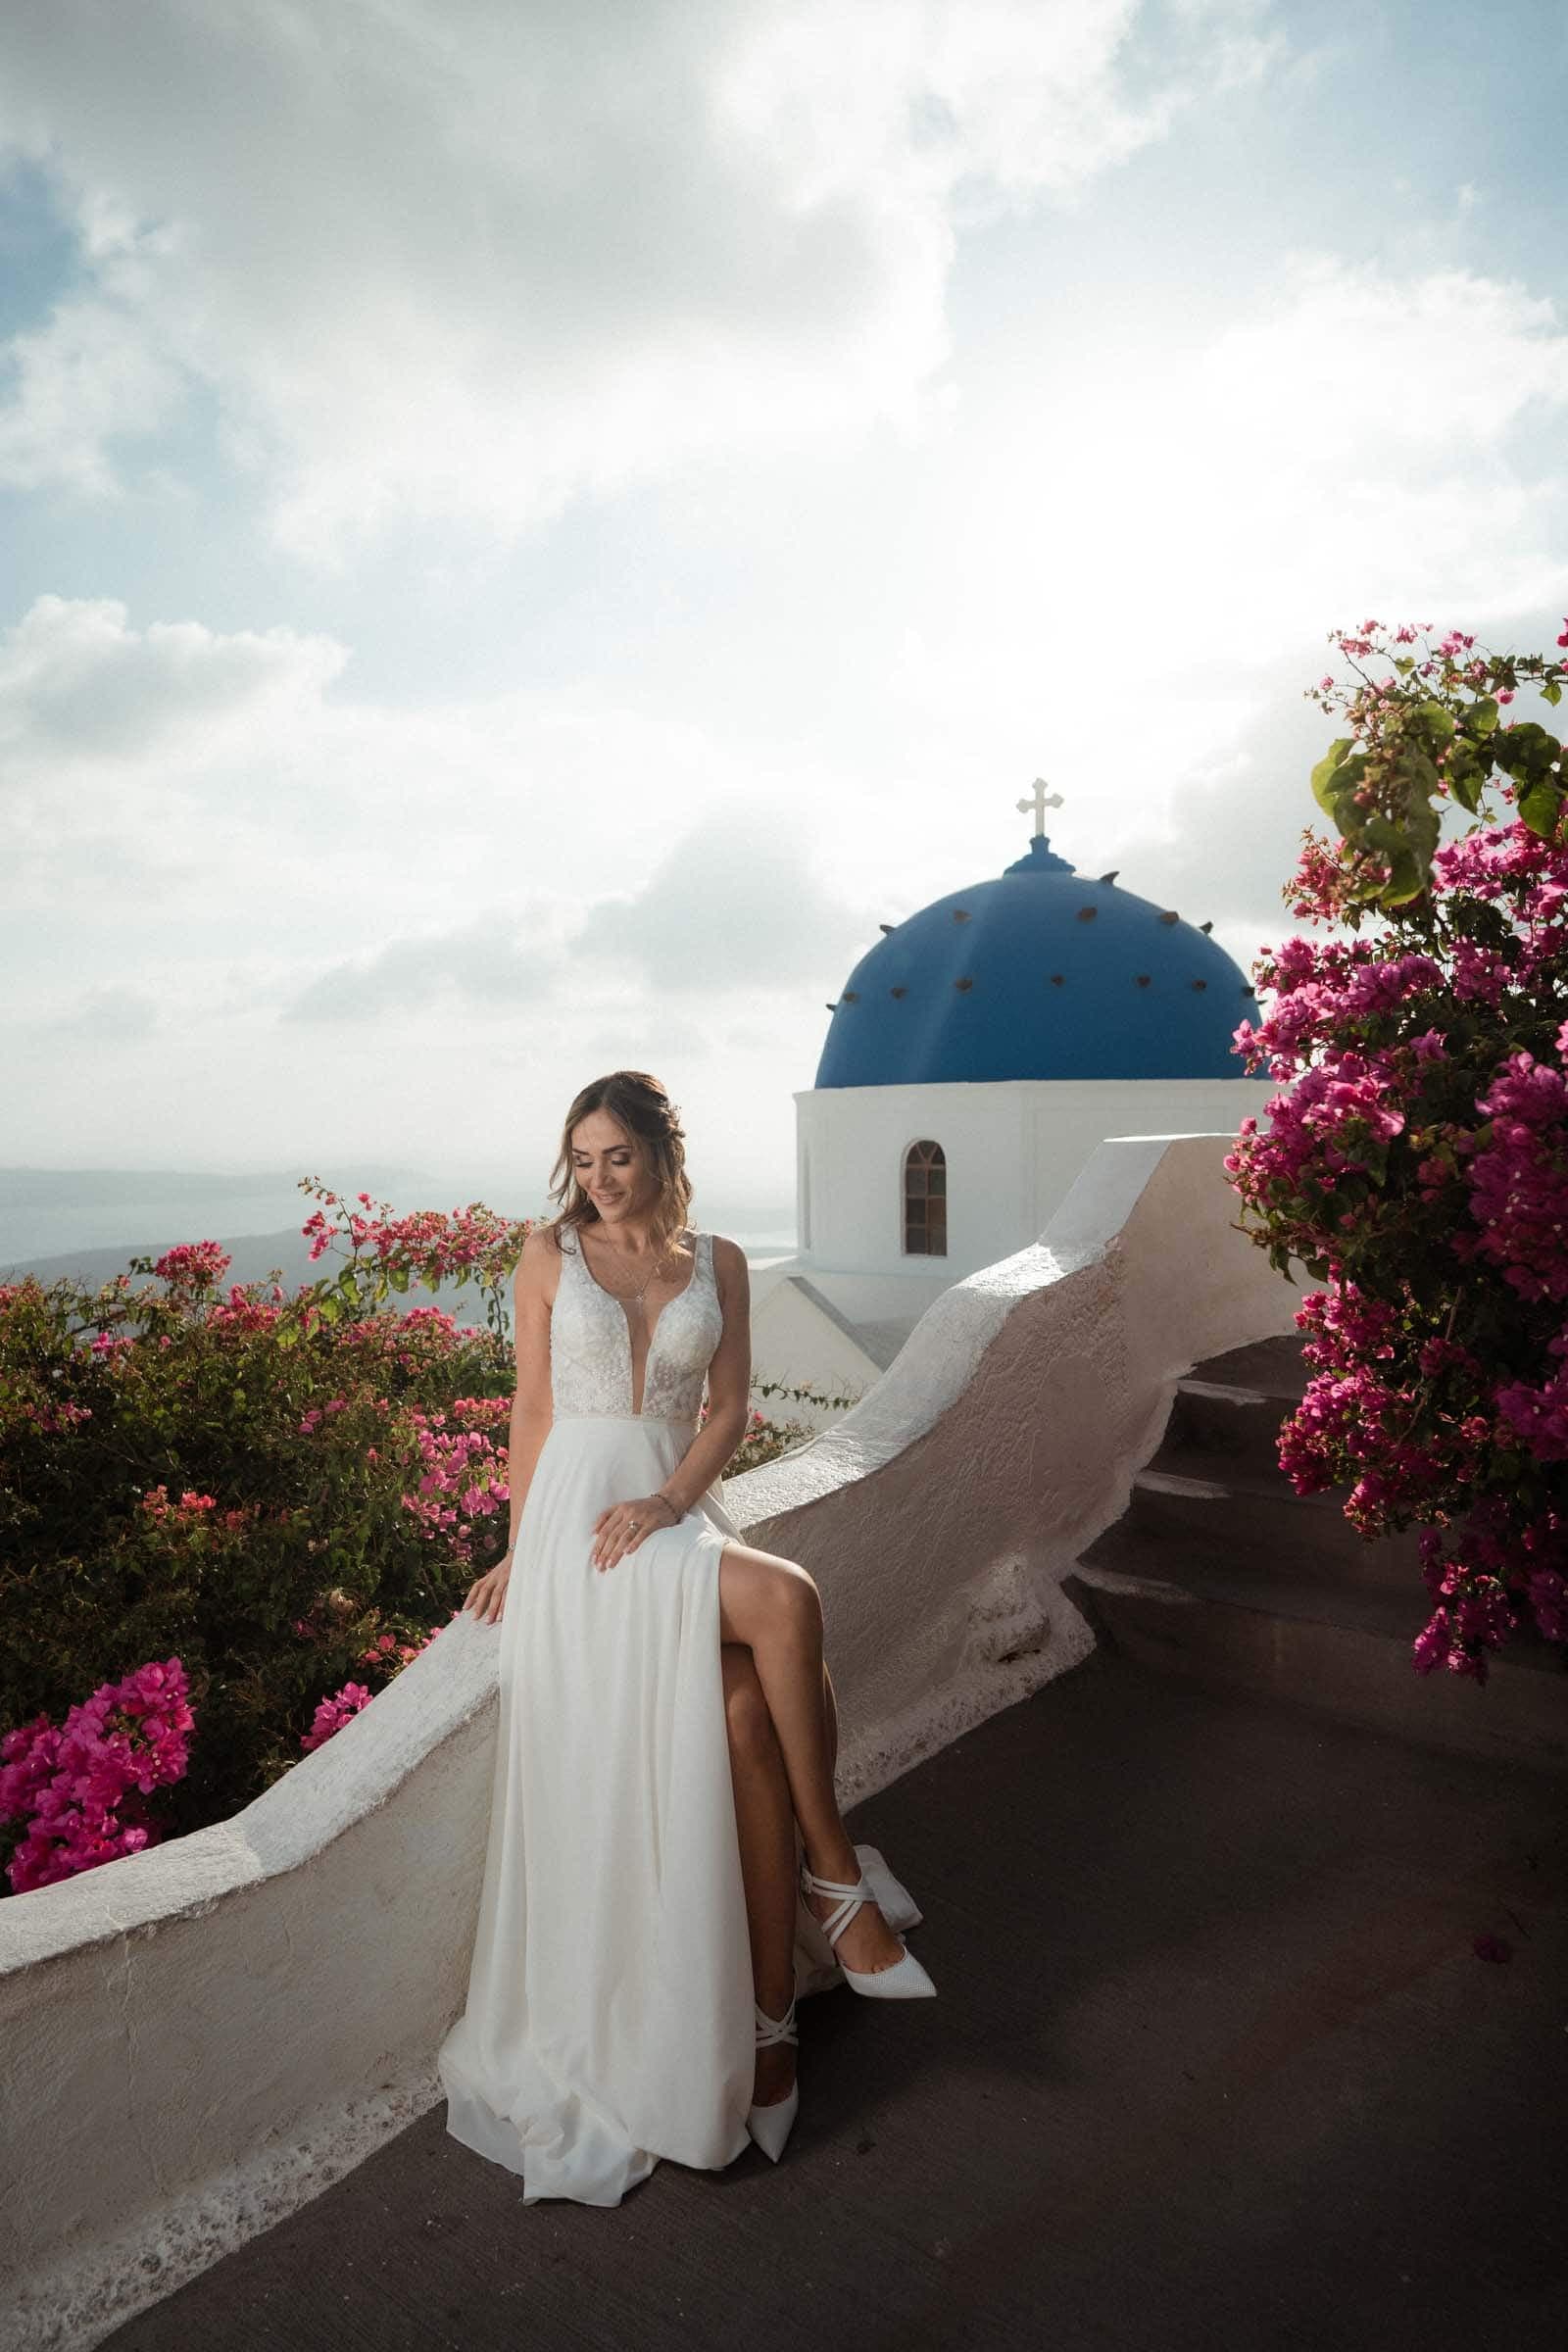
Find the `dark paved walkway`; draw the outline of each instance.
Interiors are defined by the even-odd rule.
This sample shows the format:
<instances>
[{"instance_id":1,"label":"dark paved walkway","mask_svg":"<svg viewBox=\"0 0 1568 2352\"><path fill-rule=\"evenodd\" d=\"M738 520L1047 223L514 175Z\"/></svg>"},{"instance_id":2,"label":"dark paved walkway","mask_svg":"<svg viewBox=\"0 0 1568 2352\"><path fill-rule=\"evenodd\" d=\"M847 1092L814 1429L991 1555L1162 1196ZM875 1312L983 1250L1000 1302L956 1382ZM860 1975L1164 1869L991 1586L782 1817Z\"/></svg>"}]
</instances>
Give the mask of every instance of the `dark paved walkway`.
<instances>
[{"instance_id":1,"label":"dark paved walkway","mask_svg":"<svg viewBox=\"0 0 1568 2352\"><path fill-rule=\"evenodd\" d=\"M1304 1714L1203 1692L1102 1655L974 1732L854 1815L923 1903L914 1943L941 1987L936 2003L871 2004L842 1989L803 2005L802 2117L778 2169L751 2149L721 2176L663 2165L616 2210L521 2203L519 2182L451 2141L439 2107L305 2209L114 2334L115 2351L335 2352L637 2347L637 2352L979 2346L1191 2352L1561 2352L1568 2335L1568 1911L1563 1783L1429 1754ZM1505 1965L1474 1955L1486 1934L1512 1945Z\"/></svg>"}]
</instances>

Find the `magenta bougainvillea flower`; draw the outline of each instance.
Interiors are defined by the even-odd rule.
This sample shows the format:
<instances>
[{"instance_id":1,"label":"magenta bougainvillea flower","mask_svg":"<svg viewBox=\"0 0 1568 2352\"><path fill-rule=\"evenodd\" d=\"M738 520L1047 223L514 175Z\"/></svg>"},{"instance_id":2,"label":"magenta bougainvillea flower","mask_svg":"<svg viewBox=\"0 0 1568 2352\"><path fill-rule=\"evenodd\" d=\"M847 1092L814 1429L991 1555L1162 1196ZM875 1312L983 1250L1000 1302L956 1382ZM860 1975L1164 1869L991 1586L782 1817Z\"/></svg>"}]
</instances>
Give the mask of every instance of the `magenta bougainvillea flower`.
<instances>
[{"instance_id":1,"label":"magenta bougainvillea flower","mask_svg":"<svg viewBox=\"0 0 1568 2352\"><path fill-rule=\"evenodd\" d=\"M1312 778L1340 841L1308 833L1286 901L1295 915L1332 936L1286 938L1253 974L1267 1006L1235 1040L1247 1066L1281 1082L1266 1124L1247 1118L1226 1163L1250 1232L1283 1269L1298 1260L1320 1282L1297 1313L1312 1378L1280 1437L1280 1461L1299 1493L1347 1487L1346 1515L1369 1538L1416 1525L1433 1607L1414 1643L1415 1668L1486 1679L1488 1657L1524 1622L1549 1642L1568 1640L1568 853L1562 745L1539 720L1500 718L1522 692L1534 691L1549 714L1568 680L1562 660L1478 653L1473 635L1369 622L1335 639L1353 675L1343 687L1330 674L1307 692L1348 724Z\"/></svg>"},{"instance_id":2,"label":"magenta bougainvillea flower","mask_svg":"<svg viewBox=\"0 0 1568 2352\"><path fill-rule=\"evenodd\" d=\"M0 1739L0 1822L24 1824L7 1874L14 1892L42 1886L101 1862L141 1850L164 1834L144 1801L155 1790L179 1779L186 1769L192 1721L181 1660L147 1663L118 1683L102 1685L56 1727L43 1714Z\"/></svg>"}]
</instances>

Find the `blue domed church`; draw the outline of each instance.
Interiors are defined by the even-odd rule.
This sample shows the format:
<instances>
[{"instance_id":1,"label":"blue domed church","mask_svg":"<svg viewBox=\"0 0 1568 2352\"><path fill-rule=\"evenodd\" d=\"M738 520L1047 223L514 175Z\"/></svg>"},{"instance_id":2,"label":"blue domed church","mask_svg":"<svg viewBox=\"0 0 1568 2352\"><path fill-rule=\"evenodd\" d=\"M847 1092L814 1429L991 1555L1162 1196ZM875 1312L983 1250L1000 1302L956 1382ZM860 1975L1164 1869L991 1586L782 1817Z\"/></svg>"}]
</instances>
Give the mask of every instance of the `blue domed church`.
<instances>
[{"instance_id":1,"label":"blue domed church","mask_svg":"<svg viewBox=\"0 0 1568 2352\"><path fill-rule=\"evenodd\" d=\"M1235 1133L1244 1114L1261 1115L1273 1087L1246 1077L1231 1041L1254 1002L1246 974L1200 926L1122 886L1118 870L1086 877L1053 848L1043 829L1046 808L1060 805L1041 784L1018 807L1036 817L1026 852L998 875L946 895L899 923L889 923L848 976L834 1004L812 1089L797 1095L799 1253L753 1273L753 1355L760 1376L863 1390L887 1366L925 1308L944 1287L1037 1241L1097 1146L1108 1136Z\"/></svg>"}]
</instances>

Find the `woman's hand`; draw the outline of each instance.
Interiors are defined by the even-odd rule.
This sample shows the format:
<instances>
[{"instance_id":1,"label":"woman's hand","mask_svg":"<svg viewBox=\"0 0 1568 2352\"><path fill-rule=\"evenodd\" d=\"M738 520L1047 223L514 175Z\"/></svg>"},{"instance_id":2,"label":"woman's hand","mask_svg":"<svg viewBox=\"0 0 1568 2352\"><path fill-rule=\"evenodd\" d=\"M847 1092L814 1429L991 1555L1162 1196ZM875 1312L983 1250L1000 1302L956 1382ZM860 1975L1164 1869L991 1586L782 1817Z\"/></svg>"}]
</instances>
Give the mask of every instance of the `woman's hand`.
<instances>
[{"instance_id":1,"label":"woman's hand","mask_svg":"<svg viewBox=\"0 0 1568 2352\"><path fill-rule=\"evenodd\" d=\"M471 1585L463 1604L464 1613L472 1605L476 1621L494 1623L501 1618L513 1564L513 1554L510 1549L494 1566Z\"/></svg>"},{"instance_id":2,"label":"woman's hand","mask_svg":"<svg viewBox=\"0 0 1568 2352\"><path fill-rule=\"evenodd\" d=\"M660 1491L652 1494L610 1506L595 1520L592 1558L597 1568L612 1568L623 1555L638 1548L645 1537L656 1528L674 1525L681 1515L673 1500Z\"/></svg>"}]
</instances>

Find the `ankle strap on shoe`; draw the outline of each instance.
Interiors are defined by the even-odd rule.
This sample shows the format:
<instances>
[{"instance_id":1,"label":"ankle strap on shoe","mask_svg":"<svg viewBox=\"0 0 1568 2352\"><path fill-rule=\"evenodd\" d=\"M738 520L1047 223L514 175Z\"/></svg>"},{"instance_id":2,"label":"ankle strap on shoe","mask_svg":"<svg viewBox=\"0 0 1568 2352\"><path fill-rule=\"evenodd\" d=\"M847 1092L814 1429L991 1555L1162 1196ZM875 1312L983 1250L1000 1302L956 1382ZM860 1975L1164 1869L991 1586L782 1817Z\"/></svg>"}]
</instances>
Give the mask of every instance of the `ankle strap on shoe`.
<instances>
[{"instance_id":1,"label":"ankle strap on shoe","mask_svg":"<svg viewBox=\"0 0 1568 2352\"><path fill-rule=\"evenodd\" d=\"M785 2042L798 2043L798 2034L795 2017L796 2003L793 1996L782 2018L774 2020L754 2001L754 2010L756 2023L755 2047L759 2049Z\"/></svg>"},{"instance_id":2,"label":"ankle strap on shoe","mask_svg":"<svg viewBox=\"0 0 1568 2352\"><path fill-rule=\"evenodd\" d=\"M830 1945L834 1946L858 1909L877 1899L863 1873L855 1885L827 1880L812 1873L803 1859L801 1866L801 1885L803 1891L835 1896L842 1898L826 1919L820 1922Z\"/></svg>"}]
</instances>

